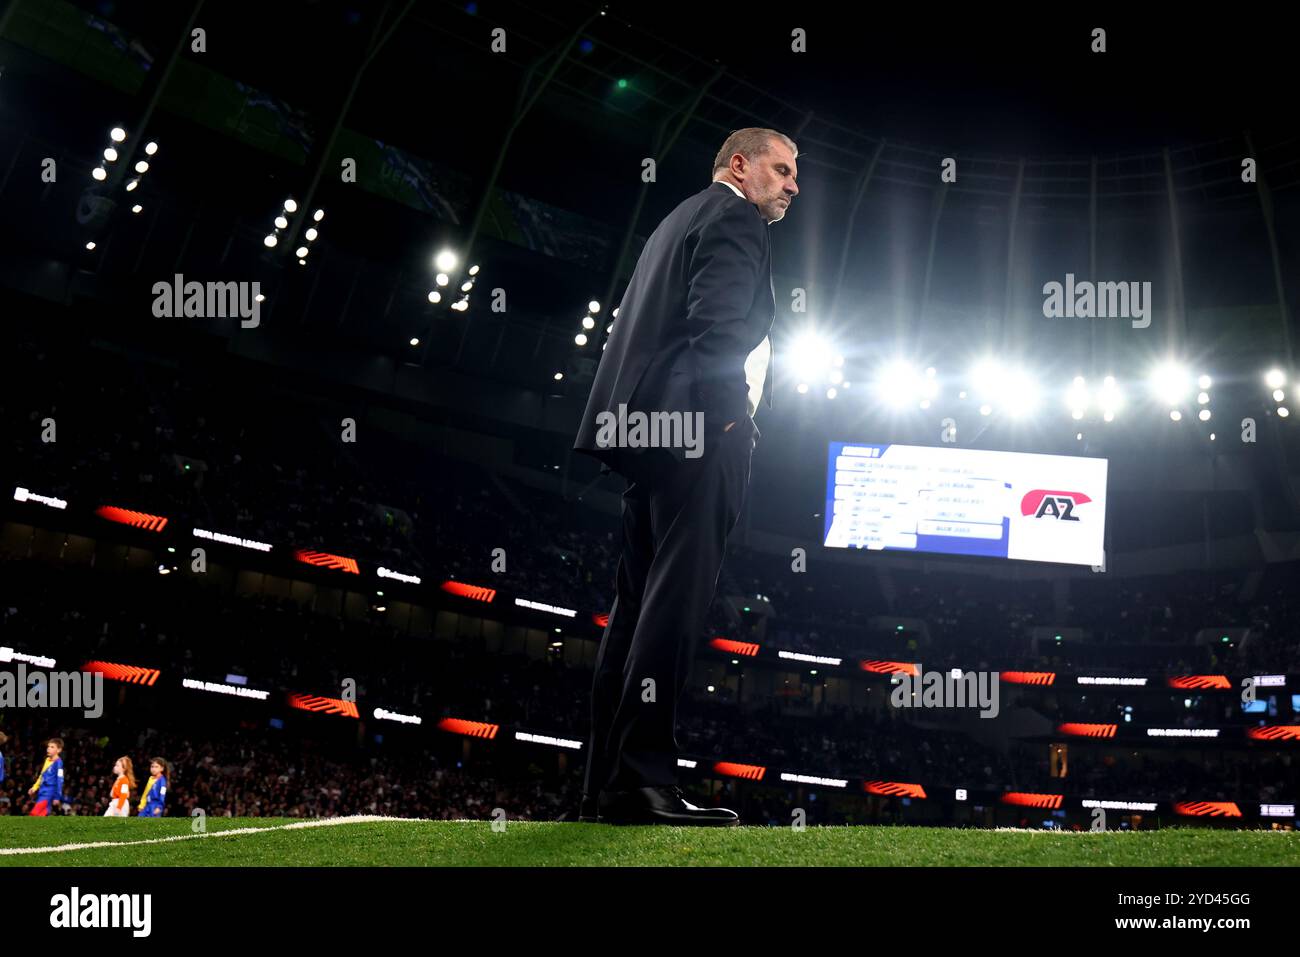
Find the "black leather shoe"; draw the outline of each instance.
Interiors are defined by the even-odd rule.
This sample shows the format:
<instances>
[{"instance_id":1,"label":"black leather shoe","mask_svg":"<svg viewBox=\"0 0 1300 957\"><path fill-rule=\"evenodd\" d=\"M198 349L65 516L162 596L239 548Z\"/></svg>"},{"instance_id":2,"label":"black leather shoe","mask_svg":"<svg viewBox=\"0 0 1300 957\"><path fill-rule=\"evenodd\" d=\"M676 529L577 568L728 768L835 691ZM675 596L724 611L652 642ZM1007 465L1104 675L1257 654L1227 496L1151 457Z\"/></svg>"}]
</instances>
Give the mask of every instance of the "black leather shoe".
<instances>
[{"instance_id":1,"label":"black leather shoe","mask_svg":"<svg viewBox=\"0 0 1300 957\"><path fill-rule=\"evenodd\" d=\"M579 814L577 820L583 823L598 823L598 804L596 799L584 794L581 800Z\"/></svg>"},{"instance_id":2,"label":"black leather shoe","mask_svg":"<svg viewBox=\"0 0 1300 957\"><path fill-rule=\"evenodd\" d=\"M737 826L740 820L735 812L724 808L700 808L686 801L679 786L641 788L624 791L601 791L598 798L598 814L600 823L624 825L661 824L684 826Z\"/></svg>"}]
</instances>

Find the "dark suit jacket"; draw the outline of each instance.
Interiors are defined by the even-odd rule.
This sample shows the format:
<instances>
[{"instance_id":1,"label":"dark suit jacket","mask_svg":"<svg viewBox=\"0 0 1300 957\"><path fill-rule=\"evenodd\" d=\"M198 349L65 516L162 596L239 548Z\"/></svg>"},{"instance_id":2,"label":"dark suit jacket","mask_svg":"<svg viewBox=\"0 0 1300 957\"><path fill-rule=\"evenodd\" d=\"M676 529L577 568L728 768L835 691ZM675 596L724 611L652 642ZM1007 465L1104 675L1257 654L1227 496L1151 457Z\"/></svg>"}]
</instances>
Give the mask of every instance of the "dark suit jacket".
<instances>
[{"instance_id":1,"label":"dark suit jacket","mask_svg":"<svg viewBox=\"0 0 1300 957\"><path fill-rule=\"evenodd\" d=\"M708 438L734 420L740 427L749 420L745 360L771 331L775 313L768 225L759 209L718 181L677 205L649 237L625 292L599 364L573 450L599 458L609 469L631 475L648 456L684 458L683 449L633 449L599 446L597 416L604 411L617 415L621 403L627 411L703 413ZM771 408L772 365L763 386L767 405Z\"/></svg>"}]
</instances>

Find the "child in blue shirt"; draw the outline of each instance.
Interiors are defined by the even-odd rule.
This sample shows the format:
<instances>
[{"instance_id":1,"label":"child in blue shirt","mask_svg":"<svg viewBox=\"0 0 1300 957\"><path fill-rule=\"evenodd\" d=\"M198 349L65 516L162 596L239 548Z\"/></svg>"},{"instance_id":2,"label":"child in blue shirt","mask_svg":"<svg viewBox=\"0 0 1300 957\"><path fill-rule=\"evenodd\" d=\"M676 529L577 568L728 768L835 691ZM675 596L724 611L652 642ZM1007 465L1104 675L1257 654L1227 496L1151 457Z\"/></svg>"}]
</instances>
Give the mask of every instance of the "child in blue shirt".
<instances>
[{"instance_id":1,"label":"child in blue shirt","mask_svg":"<svg viewBox=\"0 0 1300 957\"><path fill-rule=\"evenodd\" d=\"M28 816L48 816L51 810L59 810L63 797L64 770L61 755L64 745L63 739L53 738L47 741L47 756L40 774L28 793L36 795L36 803Z\"/></svg>"},{"instance_id":2,"label":"child in blue shirt","mask_svg":"<svg viewBox=\"0 0 1300 957\"><path fill-rule=\"evenodd\" d=\"M154 757L150 764L150 778L145 787L139 803L138 817L161 817L163 814L170 772L170 764L162 757Z\"/></svg>"}]
</instances>

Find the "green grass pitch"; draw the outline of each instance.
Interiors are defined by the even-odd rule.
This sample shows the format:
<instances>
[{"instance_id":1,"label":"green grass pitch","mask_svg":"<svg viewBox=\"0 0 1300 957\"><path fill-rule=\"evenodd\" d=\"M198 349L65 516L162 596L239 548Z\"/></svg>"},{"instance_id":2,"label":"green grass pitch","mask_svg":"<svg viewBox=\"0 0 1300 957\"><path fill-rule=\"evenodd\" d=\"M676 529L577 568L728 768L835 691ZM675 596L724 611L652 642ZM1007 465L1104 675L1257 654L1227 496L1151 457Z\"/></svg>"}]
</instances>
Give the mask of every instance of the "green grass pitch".
<instances>
[{"instance_id":1,"label":"green grass pitch","mask_svg":"<svg viewBox=\"0 0 1300 957\"><path fill-rule=\"evenodd\" d=\"M208 819L206 835L194 835L189 819L5 818L0 818L0 866L696 866L1295 866L1300 864L1300 833L1173 828L1145 832L1069 833L894 827L729 828L619 827L592 824L507 821L499 832L487 821L458 822L379 819L338 819L326 826L286 819ZM37 853L13 853L18 850L112 841L113 846ZM162 843L131 844L165 837L182 838ZM219 836L235 829L255 829L254 833Z\"/></svg>"}]
</instances>

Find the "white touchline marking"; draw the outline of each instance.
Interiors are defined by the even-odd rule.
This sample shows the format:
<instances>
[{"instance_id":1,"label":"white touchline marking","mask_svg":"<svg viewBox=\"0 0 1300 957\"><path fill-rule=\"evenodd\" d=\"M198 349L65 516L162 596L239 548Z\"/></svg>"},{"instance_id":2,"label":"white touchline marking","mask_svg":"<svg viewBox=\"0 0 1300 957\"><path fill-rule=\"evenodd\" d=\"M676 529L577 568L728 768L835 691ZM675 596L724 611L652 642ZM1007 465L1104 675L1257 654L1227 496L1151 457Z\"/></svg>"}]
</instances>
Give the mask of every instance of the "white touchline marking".
<instances>
[{"instance_id":1,"label":"white touchline marking","mask_svg":"<svg viewBox=\"0 0 1300 957\"><path fill-rule=\"evenodd\" d=\"M356 815L347 817L320 819L263 827L248 827L131 841L103 841L28 848L0 848L0 855L15 855L49 853L94 849L158 844L204 838L247 835L281 830L310 828L348 824L399 821L418 821L423 819L402 818L373 815Z\"/></svg>"}]
</instances>

